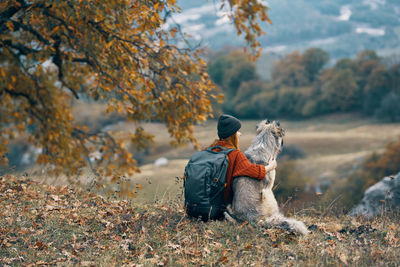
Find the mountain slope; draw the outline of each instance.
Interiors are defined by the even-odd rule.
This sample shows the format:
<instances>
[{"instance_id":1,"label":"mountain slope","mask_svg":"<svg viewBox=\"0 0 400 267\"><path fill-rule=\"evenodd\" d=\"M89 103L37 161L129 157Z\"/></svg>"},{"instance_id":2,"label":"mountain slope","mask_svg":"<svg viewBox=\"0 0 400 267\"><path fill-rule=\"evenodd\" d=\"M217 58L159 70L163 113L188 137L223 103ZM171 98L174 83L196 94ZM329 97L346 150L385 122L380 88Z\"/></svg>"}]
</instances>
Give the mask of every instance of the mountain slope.
<instances>
[{"instance_id":1,"label":"mountain slope","mask_svg":"<svg viewBox=\"0 0 400 267\"><path fill-rule=\"evenodd\" d=\"M309 47L320 47L328 51L333 58L350 57L362 50L368 49L377 50L384 54L396 52L400 53L400 2L395 0L366 0L362 1L326 0L269 0L268 4L270 8L269 14L273 22L272 26L264 23L264 31L268 34L260 39L265 52L286 53L296 49L303 50ZM226 45L236 46L245 44L243 39L236 36L234 28L227 19L225 13L213 1L181 0L182 13L174 16L175 21L182 25L183 30L192 35L193 42L200 42L214 49L220 49Z\"/></svg>"}]
</instances>

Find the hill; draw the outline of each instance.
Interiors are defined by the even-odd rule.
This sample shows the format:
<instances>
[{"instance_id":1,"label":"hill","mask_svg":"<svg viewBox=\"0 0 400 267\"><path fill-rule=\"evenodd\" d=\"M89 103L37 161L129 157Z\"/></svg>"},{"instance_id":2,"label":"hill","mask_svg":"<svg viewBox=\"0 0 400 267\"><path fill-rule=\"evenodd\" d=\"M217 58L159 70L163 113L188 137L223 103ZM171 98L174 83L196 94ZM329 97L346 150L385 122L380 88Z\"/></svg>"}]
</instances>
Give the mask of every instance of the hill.
<instances>
[{"instance_id":1,"label":"hill","mask_svg":"<svg viewBox=\"0 0 400 267\"><path fill-rule=\"evenodd\" d=\"M237 225L222 221L206 223L188 219L184 213L181 203L173 202L139 205L126 200L110 200L97 195L69 187L56 187L34 182L27 177L2 176L0 180L0 265L8 266L55 265L104 266L136 266L173 265L177 266L198 265L296 265L318 266L325 265L398 265L400 241L400 228L398 224L398 218L386 216L367 221L361 218L339 217L332 217L327 213L299 211L296 217L305 221L312 233L304 237L278 229L265 229L256 225L245 224Z\"/></svg>"},{"instance_id":2,"label":"hill","mask_svg":"<svg viewBox=\"0 0 400 267\"><path fill-rule=\"evenodd\" d=\"M320 47L327 51L335 59L343 57L351 57L364 49L376 50L379 54L384 55L395 53L400 54L400 24L399 20L400 12L400 3L395 0L368 0L364 1L326 0L273 0L267 1L270 8L269 15L274 24L264 24L263 29L268 34L259 40L266 53L271 52L276 54L287 53L294 50L303 50L309 47ZM227 11L218 7L213 1L182 0L177 2L182 8L182 13L174 16L172 21L180 23L183 31L191 34L194 42L201 42L215 50L228 46L244 45L243 39L235 35L234 29L226 17Z\"/></svg>"}]
</instances>

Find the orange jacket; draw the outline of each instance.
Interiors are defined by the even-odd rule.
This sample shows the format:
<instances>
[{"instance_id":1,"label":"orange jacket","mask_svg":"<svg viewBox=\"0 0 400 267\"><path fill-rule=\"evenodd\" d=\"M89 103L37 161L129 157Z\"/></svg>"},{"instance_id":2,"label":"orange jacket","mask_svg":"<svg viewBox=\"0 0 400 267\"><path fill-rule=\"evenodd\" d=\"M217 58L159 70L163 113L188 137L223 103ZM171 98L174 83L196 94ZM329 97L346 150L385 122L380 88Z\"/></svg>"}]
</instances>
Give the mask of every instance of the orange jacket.
<instances>
[{"instance_id":1,"label":"orange jacket","mask_svg":"<svg viewBox=\"0 0 400 267\"><path fill-rule=\"evenodd\" d=\"M226 175L226 185L224 197L227 204L231 202L233 197L232 190L232 183L234 178L240 176L246 176L257 179L261 180L265 178L266 174L266 170L264 165L260 165L254 164L250 162L242 151L238 150L234 150L228 154L229 163ZM216 145L229 148L231 147L224 141L216 141ZM219 149L214 149L217 151Z\"/></svg>"}]
</instances>

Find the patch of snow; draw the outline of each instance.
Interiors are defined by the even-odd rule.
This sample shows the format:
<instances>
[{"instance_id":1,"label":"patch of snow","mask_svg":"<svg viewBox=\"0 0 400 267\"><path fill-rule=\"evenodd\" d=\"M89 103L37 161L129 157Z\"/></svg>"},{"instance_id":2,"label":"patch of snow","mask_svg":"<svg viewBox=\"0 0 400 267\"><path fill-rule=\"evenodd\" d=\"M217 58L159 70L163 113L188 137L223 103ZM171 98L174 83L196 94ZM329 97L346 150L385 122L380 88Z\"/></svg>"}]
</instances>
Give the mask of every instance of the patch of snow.
<instances>
[{"instance_id":1,"label":"patch of snow","mask_svg":"<svg viewBox=\"0 0 400 267\"><path fill-rule=\"evenodd\" d=\"M383 28L375 28L361 27L357 27L356 29L356 33L358 34L362 34L364 33L372 36L376 36L376 37L385 35L385 29Z\"/></svg>"},{"instance_id":2,"label":"patch of snow","mask_svg":"<svg viewBox=\"0 0 400 267\"><path fill-rule=\"evenodd\" d=\"M378 9L379 5L384 5L386 4L386 0L364 0L364 4L369 5L371 10L375 10Z\"/></svg>"},{"instance_id":3,"label":"patch of snow","mask_svg":"<svg viewBox=\"0 0 400 267\"><path fill-rule=\"evenodd\" d=\"M309 42L309 46L317 46L331 44L335 42L336 42L337 38L335 37L329 37L331 38L319 39L313 40Z\"/></svg>"},{"instance_id":4,"label":"patch of snow","mask_svg":"<svg viewBox=\"0 0 400 267\"><path fill-rule=\"evenodd\" d=\"M160 157L162 158L157 158L159 159L155 160L154 165L157 167L164 166L168 165L168 159L164 157Z\"/></svg>"},{"instance_id":5,"label":"patch of snow","mask_svg":"<svg viewBox=\"0 0 400 267\"><path fill-rule=\"evenodd\" d=\"M263 52L271 52L278 53L283 52L289 48L285 45L279 45L277 46L264 47L263 49Z\"/></svg>"},{"instance_id":6,"label":"patch of snow","mask_svg":"<svg viewBox=\"0 0 400 267\"><path fill-rule=\"evenodd\" d=\"M350 8L350 6L346 5L344 6L342 6L340 11L340 15L337 19L341 21L349 21L352 14L352 12Z\"/></svg>"}]
</instances>

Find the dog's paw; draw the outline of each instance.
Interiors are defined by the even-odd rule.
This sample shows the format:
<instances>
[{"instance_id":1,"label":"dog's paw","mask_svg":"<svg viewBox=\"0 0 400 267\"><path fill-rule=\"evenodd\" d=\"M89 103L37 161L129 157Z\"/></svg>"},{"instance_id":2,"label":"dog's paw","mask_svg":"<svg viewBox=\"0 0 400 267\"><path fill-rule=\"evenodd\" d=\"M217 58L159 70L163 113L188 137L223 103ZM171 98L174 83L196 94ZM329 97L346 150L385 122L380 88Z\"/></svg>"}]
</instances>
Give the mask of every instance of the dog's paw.
<instances>
[{"instance_id":1,"label":"dog's paw","mask_svg":"<svg viewBox=\"0 0 400 267\"><path fill-rule=\"evenodd\" d=\"M237 223L237 222L229 213L225 211L224 214L225 219L230 222L233 223Z\"/></svg>"}]
</instances>

